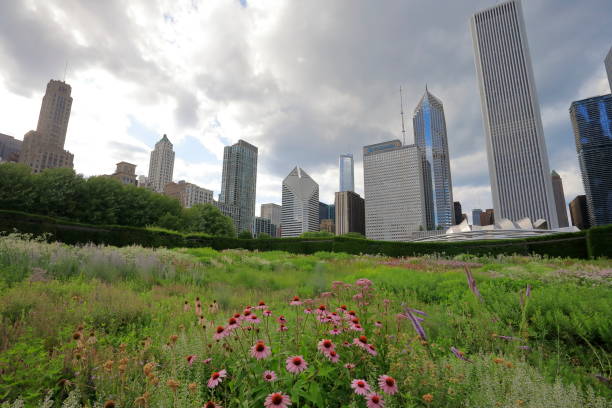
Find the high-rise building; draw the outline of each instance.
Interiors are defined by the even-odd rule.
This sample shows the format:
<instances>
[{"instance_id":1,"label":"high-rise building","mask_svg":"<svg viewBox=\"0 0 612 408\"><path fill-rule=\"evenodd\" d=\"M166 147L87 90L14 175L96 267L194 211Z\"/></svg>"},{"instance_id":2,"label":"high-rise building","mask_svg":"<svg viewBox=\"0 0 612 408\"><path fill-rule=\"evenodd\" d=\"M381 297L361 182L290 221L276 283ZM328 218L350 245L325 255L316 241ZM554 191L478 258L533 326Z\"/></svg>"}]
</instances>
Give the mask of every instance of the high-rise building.
<instances>
[{"instance_id":1,"label":"high-rise building","mask_svg":"<svg viewBox=\"0 0 612 408\"><path fill-rule=\"evenodd\" d=\"M110 177L119 181L123 184L130 185L134 185L134 186L138 185L138 181L135 173L136 165L123 161L116 164L116 170Z\"/></svg>"},{"instance_id":2,"label":"high-rise building","mask_svg":"<svg viewBox=\"0 0 612 408\"><path fill-rule=\"evenodd\" d=\"M319 227L320 231L323 231L328 232L334 234L335 232L335 223L333 219L324 219L320 221L320 225Z\"/></svg>"},{"instance_id":3,"label":"high-rise building","mask_svg":"<svg viewBox=\"0 0 612 408\"><path fill-rule=\"evenodd\" d=\"M472 212L472 225L481 226L480 219L482 213L482 209L473 209Z\"/></svg>"},{"instance_id":4,"label":"high-rise building","mask_svg":"<svg viewBox=\"0 0 612 408\"><path fill-rule=\"evenodd\" d=\"M147 180L149 188L159 193L163 193L166 184L172 182L175 154L173 150L173 146L165 133L162 138L155 144L155 148L150 155L150 159L149 172Z\"/></svg>"},{"instance_id":5,"label":"high-rise building","mask_svg":"<svg viewBox=\"0 0 612 408\"><path fill-rule=\"evenodd\" d=\"M182 180L177 183L171 182L167 184L164 189L164 195L178 199L181 204L184 208L190 208L196 204L213 203L213 191L203 188L191 183Z\"/></svg>"},{"instance_id":6,"label":"high-rise building","mask_svg":"<svg viewBox=\"0 0 612 408\"><path fill-rule=\"evenodd\" d=\"M224 152L221 193L218 200L223 203L233 205L239 207L238 224L237 233L245 230L252 231L255 214L256 190L258 147L240 139L238 142L231 146L225 146Z\"/></svg>"},{"instance_id":7,"label":"high-rise building","mask_svg":"<svg viewBox=\"0 0 612 408\"><path fill-rule=\"evenodd\" d=\"M611 47L605 59L605 66L608 78L610 89L612 93L612 47Z\"/></svg>"},{"instance_id":8,"label":"high-rise building","mask_svg":"<svg viewBox=\"0 0 612 408\"><path fill-rule=\"evenodd\" d=\"M234 226L235 231L239 233L238 229L240 224L240 208L235 205L213 200L212 204L219 209L222 214L232 219Z\"/></svg>"},{"instance_id":9,"label":"high-rise building","mask_svg":"<svg viewBox=\"0 0 612 408\"><path fill-rule=\"evenodd\" d=\"M68 123L73 99L71 95L71 86L62 81L52 80L47 84L46 92L43 98L36 131L30 131L25 134L18 162L29 165L36 174L46 169L62 167L73 168L73 155L64 149Z\"/></svg>"},{"instance_id":10,"label":"high-rise building","mask_svg":"<svg viewBox=\"0 0 612 408\"><path fill-rule=\"evenodd\" d=\"M588 212L586 194L577 196L570 202L569 207L572 224L578 228L584 230L590 228L589 216Z\"/></svg>"},{"instance_id":11,"label":"high-rise building","mask_svg":"<svg viewBox=\"0 0 612 408\"><path fill-rule=\"evenodd\" d=\"M453 222L457 225L459 224L463 221L462 212L462 208L461 203L457 201L453 203L454 207L454 214L455 222Z\"/></svg>"},{"instance_id":12,"label":"high-rise building","mask_svg":"<svg viewBox=\"0 0 612 408\"><path fill-rule=\"evenodd\" d=\"M480 224L481 226L494 225L495 223L494 209L487 209L483 212L481 212L480 217Z\"/></svg>"},{"instance_id":13,"label":"high-rise building","mask_svg":"<svg viewBox=\"0 0 612 408\"><path fill-rule=\"evenodd\" d=\"M414 111L413 116L413 127L415 144L420 150L422 161L426 199L427 219L427 227L430 231L440 226L447 228L454 225L452 187L449 158L446 126L443 105L441 101L429 92L426 86L425 92Z\"/></svg>"},{"instance_id":14,"label":"high-rise building","mask_svg":"<svg viewBox=\"0 0 612 408\"><path fill-rule=\"evenodd\" d=\"M276 230L274 234L271 235L274 237L281 237L281 216L282 206L273 203L261 204L261 217L264 218L270 219L272 224L275 226Z\"/></svg>"},{"instance_id":15,"label":"high-rise building","mask_svg":"<svg viewBox=\"0 0 612 408\"><path fill-rule=\"evenodd\" d=\"M18 161L22 145L22 141L14 138L14 137L0 133L0 162L14 162Z\"/></svg>"},{"instance_id":16,"label":"high-rise building","mask_svg":"<svg viewBox=\"0 0 612 408\"><path fill-rule=\"evenodd\" d=\"M274 238L277 237L277 232L278 230L277 225L271 222L271 219L263 217L254 217L253 234L255 238L259 237L261 234L265 233L269 235Z\"/></svg>"},{"instance_id":17,"label":"high-rise building","mask_svg":"<svg viewBox=\"0 0 612 408\"><path fill-rule=\"evenodd\" d=\"M304 170L296 166L282 182L282 206L281 215L282 237L293 237L298 236L305 232L312 231L318 231L320 227L319 218L319 186Z\"/></svg>"},{"instance_id":18,"label":"high-rise building","mask_svg":"<svg viewBox=\"0 0 612 408\"><path fill-rule=\"evenodd\" d=\"M426 215L424 191L423 173L419 151L416 145L404 145L398 140L384 142L363 147L366 233L367 238L378 240L407 241L411 239L412 233L426 228Z\"/></svg>"},{"instance_id":19,"label":"high-rise building","mask_svg":"<svg viewBox=\"0 0 612 408\"><path fill-rule=\"evenodd\" d=\"M335 221L335 205L333 204L328 204L321 202L319 202L319 220L321 221L325 219L330 219L334 221Z\"/></svg>"},{"instance_id":20,"label":"high-rise building","mask_svg":"<svg viewBox=\"0 0 612 408\"><path fill-rule=\"evenodd\" d=\"M612 223L612 94L608 94L572 102L570 109L570 114L574 132L576 145L589 214L589 221L591 226L598 226Z\"/></svg>"},{"instance_id":21,"label":"high-rise building","mask_svg":"<svg viewBox=\"0 0 612 408\"><path fill-rule=\"evenodd\" d=\"M340 155L339 162L339 172L340 176L339 185L339 192L348 191L354 191L354 165L353 154L348 153Z\"/></svg>"},{"instance_id":22,"label":"high-rise building","mask_svg":"<svg viewBox=\"0 0 612 408\"><path fill-rule=\"evenodd\" d=\"M335 234L340 235L352 232L356 232L365 236L365 201L356 193L352 191L335 192Z\"/></svg>"},{"instance_id":23,"label":"high-rise building","mask_svg":"<svg viewBox=\"0 0 612 408\"><path fill-rule=\"evenodd\" d=\"M519 0L510 0L476 13L471 19L471 29L475 54L475 62L480 91L487 153L494 209L498 218L507 218L515 222L528 216L531 220L545 219L551 228L557 228L557 218L550 177L549 165L537 95L535 85L521 3Z\"/></svg>"},{"instance_id":24,"label":"high-rise building","mask_svg":"<svg viewBox=\"0 0 612 408\"><path fill-rule=\"evenodd\" d=\"M556 208L558 219L558 226L561 228L569 226L567 214L566 205L563 187L562 180L560 176L557 172L553 170L551 174L551 177Z\"/></svg>"}]
</instances>

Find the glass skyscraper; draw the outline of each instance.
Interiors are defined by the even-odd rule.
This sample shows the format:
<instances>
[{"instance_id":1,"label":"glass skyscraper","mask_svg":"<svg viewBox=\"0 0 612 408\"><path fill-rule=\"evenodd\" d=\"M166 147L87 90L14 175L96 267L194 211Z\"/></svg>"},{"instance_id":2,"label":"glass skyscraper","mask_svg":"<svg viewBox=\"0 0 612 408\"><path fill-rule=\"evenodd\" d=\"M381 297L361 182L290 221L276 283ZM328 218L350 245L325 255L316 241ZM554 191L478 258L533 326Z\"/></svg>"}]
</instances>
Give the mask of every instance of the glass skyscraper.
<instances>
[{"instance_id":1,"label":"glass skyscraper","mask_svg":"<svg viewBox=\"0 0 612 408\"><path fill-rule=\"evenodd\" d=\"M579 161L585 190L590 224L594 226L612 224L612 93L573 102L570 107L570 114L572 122Z\"/></svg>"},{"instance_id":2,"label":"glass skyscraper","mask_svg":"<svg viewBox=\"0 0 612 408\"><path fill-rule=\"evenodd\" d=\"M348 191L354 191L354 165L353 154L348 153L340 155L339 164L340 179L339 182L339 192Z\"/></svg>"},{"instance_id":3,"label":"glass skyscraper","mask_svg":"<svg viewBox=\"0 0 612 408\"><path fill-rule=\"evenodd\" d=\"M446 126L443 105L441 101L429 92L426 87L425 93L414 110L413 121L415 144L418 148L421 155L423 170L427 229L434 229L438 226L447 228L454 224L454 213L451 176L448 149Z\"/></svg>"}]
</instances>

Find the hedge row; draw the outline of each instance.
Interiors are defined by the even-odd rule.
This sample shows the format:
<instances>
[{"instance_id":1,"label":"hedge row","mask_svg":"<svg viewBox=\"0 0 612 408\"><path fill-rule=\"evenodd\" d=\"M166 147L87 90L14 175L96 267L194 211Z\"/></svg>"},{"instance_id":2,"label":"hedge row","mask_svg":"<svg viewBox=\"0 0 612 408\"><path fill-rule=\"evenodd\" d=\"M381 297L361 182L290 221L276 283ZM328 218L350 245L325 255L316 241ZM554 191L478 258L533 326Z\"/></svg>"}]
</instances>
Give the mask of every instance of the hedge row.
<instances>
[{"instance_id":1,"label":"hedge row","mask_svg":"<svg viewBox=\"0 0 612 408\"><path fill-rule=\"evenodd\" d=\"M396 257L441 253L450 256L466 253L477 255L520 254L524 255L537 254L555 257L583 258L604 256L612 258L612 226L600 227L574 233L565 233L531 238L456 242L400 242L376 241L344 237L322 238L297 238L243 239L207 236L202 234L186 234L132 227L118 226L96 226L55 219L48 217L12 211L0 210L0 231L11 232L15 230L36 235L47 233L52 234L51 239L70 244L81 244L90 243L120 246L137 244L148 247L211 247L218 250L238 248L263 251L280 250L295 253L310 254L318 251L343 252L354 254L381 254Z\"/></svg>"}]
</instances>

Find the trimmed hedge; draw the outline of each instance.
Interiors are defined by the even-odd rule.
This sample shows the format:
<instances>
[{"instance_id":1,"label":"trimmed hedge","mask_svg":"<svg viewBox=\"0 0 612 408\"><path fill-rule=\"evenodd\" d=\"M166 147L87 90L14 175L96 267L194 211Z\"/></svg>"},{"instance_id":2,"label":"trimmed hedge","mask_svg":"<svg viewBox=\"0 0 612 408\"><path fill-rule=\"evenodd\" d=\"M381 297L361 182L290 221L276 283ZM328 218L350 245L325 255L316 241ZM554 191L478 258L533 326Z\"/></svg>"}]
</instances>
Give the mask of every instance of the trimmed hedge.
<instances>
[{"instance_id":1,"label":"trimmed hedge","mask_svg":"<svg viewBox=\"0 0 612 408\"><path fill-rule=\"evenodd\" d=\"M466 253L480 255L518 254L522 255L539 254L544 256L581 258L596 257L612 257L612 225L573 233L563 233L545 236L516 239L451 242L402 242L376 241L346 237L320 238L290 238L244 239L208 236L204 234L183 234L174 232L123 226L98 226L83 224L15 211L0 210L0 231L11 232L15 230L36 235L51 233L50 239L70 244L81 244L92 243L118 246L139 245L150 247L210 247L218 250L238 248L263 251L278 250L302 254L311 254L319 251L342 252L353 254L381 254L394 257L414 256L437 253L453 256Z\"/></svg>"}]
</instances>

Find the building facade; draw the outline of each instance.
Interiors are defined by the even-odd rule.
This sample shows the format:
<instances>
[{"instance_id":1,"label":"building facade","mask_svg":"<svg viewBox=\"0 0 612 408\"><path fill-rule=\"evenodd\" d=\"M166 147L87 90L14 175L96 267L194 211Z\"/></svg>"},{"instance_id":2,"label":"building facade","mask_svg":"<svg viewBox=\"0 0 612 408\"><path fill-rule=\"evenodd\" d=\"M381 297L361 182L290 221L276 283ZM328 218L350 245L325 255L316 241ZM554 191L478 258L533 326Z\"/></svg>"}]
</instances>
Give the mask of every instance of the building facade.
<instances>
[{"instance_id":1,"label":"building facade","mask_svg":"<svg viewBox=\"0 0 612 408\"><path fill-rule=\"evenodd\" d=\"M480 226L484 226L493 225L495 224L495 215L494 209L487 209L483 212L481 212L480 217Z\"/></svg>"},{"instance_id":2,"label":"building facade","mask_svg":"<svg viewBox=\"0 0 612 408\"><path fill-rule=\"evenodd\" d=\"M232 219L234 226L235 231L238 233L238 229L240 224L240 208L232 204L229 204L213 200L212 204L220 210L222 214Z\"/></svg>"},{"instance_id":3,"label":"building facade","mask_svg":"<svg viewBox=\"0 0 612 408\"><path fill-rule=\"evenodd\" d=\"M155 147L150 156L149 174L147 179L148 187L154 191L163 194L166 184L172 182L175 154L173 150L173 146L165 133L162 138L155 144Z\"/></svg>"},{"instance_id":4,"label":"building facade","mask_svg":"<svg viewBox=\"0 0 612 408\"><path fill-rule=\"evenodd\" d=\"M335 234L340 235L352 232L356 232L365 236L365 201L356 193L352 191L335 192Z\"/></svg>"},{"instance_id":5,"label":"building facade","mask_svg":"<svg viewBox=\"0 0 612 408\"><path fill-rule=\"evenodd\" d=\"M324 219L320 221L319 231L323 231L328 232L334 234L335 232L335 224L334 220L330 219Z\"/></svg>"},{"instance_id":6,"label":"building facade","mask_svg":"<svg viewBox=\"0 0 612 408\"><path fill-rule=\"evenodd\" d=\"M480 226L481 225L480 221L480 217L482 213L482 209L473 209L472 212L472 225Z\"/></svg>"},{"instance_id":7,"label":"building facade","mask_svg":"<svg viewBox=\"0 0 612 408\"><path fill-rule=\"evenodd\" d=\"M326 219L330 219L335 221L335 208L334 204L328 204L321 202L319 202L319 221L325 220Z\"/></svg>"},{"instance_id":8,"label":"building facade","mask_svg":"<svg viewBox=\"0 0 612 408\"><path fill-rule=\"evenodd\" d=\"M455 222L454 222L456 225L461 223L463 219L462 214L462 208L461 203L457 201L453 203L454 207L454 212Z\"/></svg>"},{"instance_id":9,"label":"building facade","mask_svg":"<svg viewBox=\"0 0 612 408\"><path fill-rule=\"evenodd\" d=\"M348 191L354 191L354 165L353 154L348 153L340 155L339 162L339 172L340 176L339 183L339 192Z\"/></svg>"},{"instance_id":10,"label":"building facade","mask_svg":"<svg viewBox=\"0 0 612 408\"><path fill-rule=\"evenodd\" d=\"M588 209L586 195L579 195L572 200L569 205L570 214L571 220L573 225L582 230L590 228Z\"/></svg>"},{"instance_id":11,"label":"building facade","mask_svg":"<svg viewBox=\"0 0 612 408\"><path fill-rule=\"evenodd\" d=\"M116 169L114 173L110 177L119 181L123 184L137 186L138 184L136 173L135 174L136 165L123 161L116 164Z\"/></svg>"},{"instance_id":12,"label":"building facade","mask_svg":"<svg viewBox=\"0 0 612 408\"><path fill-rule=\"evenodd\" d=\"M177 183L172 182L167 184L164 189L164 195L178 199L181 204L184 208L190 208L196 204L213 203L213 191L198 186L181 180Z\"/></svg>"},{"instance_id":13,"label":"building facade","mask_svg":"<svg viewBox=\"0 0 612 408\"><path fill-rule=\"evenodd\" d=\"M555 199L556 210L558 218L558 224L559 228L569 227L566 205L563 187L562 180L560 176L557 172L553 170L551 174L552 185L553 187L553 192Z\"/></svg>"},{"instance_id":14,"label":"building facade","mask_svg":"<svg viewBox=\"0 0 612 408\"><path fill-rule=\"evenodd\" d=\"M256 239L259 236L264 233L270 235L270 237L274 238L278 237L277 234L278 229L277 225L273 224L269 218L261 217L255 217L254 220L253 231L253 235Z\"/></svg>"},{"instance_id":15,"label":"building facade","mask_svg":"<svg viewBox=\"0 0 612 408\"><path fill-rule=\"evenodd\" d=\"M588 208L590 226L596 226L612 224L612 93L600 96L573 102L570 108L570 115L574 132L577 151Z\"/></svg>"},{"instance_id":16,"label":"building facade","mask_svg":"<svg viewBox=\"0 0 612 408\"><path fill-rule=\"evenodd\" d=\"M274 237L281 237L281 214L282 208L280 205L272 203L261 204L261 217L270 219L272 224L277 228L275 232Z\"/></svg>"},{"instance_id":17,"label":"building facade","mask_svg":"<svg viewBox=\"0 0 612 408\"><path fill-rule=\"evenodd\" d=\"M442 102L428 91L426 86L425 93L419 102L413 113L413 125L415 145L419 148L423 167L427 217L427 229L432 230L439 226L447 228L454 224L454 214L451 177L446 127L444 111Z\"/></svg>"},{"instance_id":18,"label":"building facade","mask_svg":"<svg viewBox=\"0 0 612 408\"><path fill-rule=\"evenodd\" d=\"M300 168L296 166L282 182L282 208L281 215L282 237L293 237L298 236L305 232L312 231L318 231L320 226L319 219L319 186L307 173Z\"/></svg>"},{"instance_id":19,"label":"building facade","mask_svg":"<svg viewBox=\"0 0 612 408\"><path fill-rule=\"evenodd\" d=\"M73 99L71 95L71 86L62 81L52 80L48 83L42 103L36 130L27 132L24 137L18 162L26 164L31 167L34 173L39 173L45 169L62 167L73 168L74 156L64 148L68 125Z\"/></svg>"},{"instance_id":20,"label":"building facade","mask_svg":"<svg viewBox=\"0 0 612 408\"><path fill-rule=\"evenodd\" d=\"M0 133L0 162L18 162L20 153L22 146L22 141L14 138L14 137Z\"/></svg>"},{"instance_id":21,"label":"building facade","mask_svg":"<svg viewBox=\"0 0 612 408\"><path fill-rule=\"evenodd\" d=\"M219 202L239 207L238 224L237 233L245 230L252 231L255 214L257 168L258 148L247 142L240 140L232 146L225 146L224 152L221 192L219 198Z\"/></svg>"},{"instance_id":22,"label":"building facade","mask_svg":"<svg viewBox=\"0 0 612 408\"><path fill-rule=\"evenodd\" d=\"M426 229L426 214L423 175L419 150L416 145L404 145L398 139L363 147L366 237L373 240L409 241L413 232Z\"/></svg>"},{"instance_id":23,"label":"building facade","mask_svg":"<svg viewBox=\"0 0 612 408\"><path fill-rule=\"evenodd\" d=\"M471 29L475 54L475 62L480 91L486 146L494 209L498 217L515 221L528 217L533 220L545 219L552 228L558 226L547 152L544 137L539 105L536 91L521 3L519 0L510 0L476 13L471 19Z\"/></svg>"},{"instance_id":24,"label":"building facade","mask_svg":"<svg viewBox=\"0 0 612 408\"><path fill-rule=\"evenodd\" d=\"M610 90L612 93L612 47L611 47L605 59L605 68L606 70L609 83Z\"/></svg>"}]
</instances>

